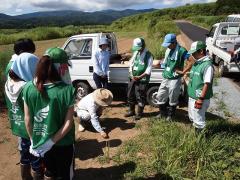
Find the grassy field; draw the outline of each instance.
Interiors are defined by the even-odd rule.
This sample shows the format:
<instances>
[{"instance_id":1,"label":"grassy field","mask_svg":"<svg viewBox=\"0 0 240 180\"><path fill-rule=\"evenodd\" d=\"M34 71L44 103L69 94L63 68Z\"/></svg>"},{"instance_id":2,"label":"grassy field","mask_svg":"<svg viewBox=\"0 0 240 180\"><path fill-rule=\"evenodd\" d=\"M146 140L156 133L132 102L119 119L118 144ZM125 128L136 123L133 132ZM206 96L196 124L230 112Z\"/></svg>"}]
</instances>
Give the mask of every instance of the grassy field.
<instances>
[{"instance_id":1,"label":"grassy field","mask_svg":"<svg viewBox=\"0 0 240 180\"><path fill-rule=\"evenodd\" d=\"M213 119L209 121L205 132L198 134L196 134L193 128L188 121L183 122L181 117L177 122L170 123L160 119L151 119L148 123L148 129L135 139L132 139L127 142L113 159L118 164L134 163L136 168L123 175L125 179L195 179L239 179L240 177L240 128L240 124L230 123L224 120L218 119Z\"/></svg>"}]
</instances>

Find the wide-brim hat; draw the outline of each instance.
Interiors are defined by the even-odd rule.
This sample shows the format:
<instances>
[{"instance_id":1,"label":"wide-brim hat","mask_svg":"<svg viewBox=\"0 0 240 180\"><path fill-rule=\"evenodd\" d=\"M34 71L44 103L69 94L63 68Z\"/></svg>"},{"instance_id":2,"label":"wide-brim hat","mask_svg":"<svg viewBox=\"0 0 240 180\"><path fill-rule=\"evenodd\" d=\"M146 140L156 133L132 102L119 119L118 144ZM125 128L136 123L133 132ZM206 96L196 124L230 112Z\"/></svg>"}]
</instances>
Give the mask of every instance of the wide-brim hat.
<instances>
[{"instance_id":1,"label":"wide-brim hat","mask_svg":"<svg viewBox=\"0 0 240 180\"><path fill-rule=\"evenodd\" d=\"M104 37L100 39L99 46L104 45L108 45L109 43L107 38L105 37Z\"/></svg>"},{"instance_id":2,"label":"wide-brim hat","mask_svg":"<svg viewBox=\"0 0 240 180\"><path fill-rule=\"evenodd\" d=\"M206 44L202 41L196 41L192 43L191 46L190 51L189 49L188 54L192 54L196 52L201 49L206 49Z\"/></svg>"},{"instance_id":3,"label":"wide-brim hat","mask_svg":"<svg viewBox=\"0 0 240 180\"><path fill-rule=\"evenodd\" d=\"M113 99L113 95L112 92L107 89L101 88L96 90L93 93L93 98L96 103L101 106L109 106L111 103Z\"/></svg>"}]
</instances>

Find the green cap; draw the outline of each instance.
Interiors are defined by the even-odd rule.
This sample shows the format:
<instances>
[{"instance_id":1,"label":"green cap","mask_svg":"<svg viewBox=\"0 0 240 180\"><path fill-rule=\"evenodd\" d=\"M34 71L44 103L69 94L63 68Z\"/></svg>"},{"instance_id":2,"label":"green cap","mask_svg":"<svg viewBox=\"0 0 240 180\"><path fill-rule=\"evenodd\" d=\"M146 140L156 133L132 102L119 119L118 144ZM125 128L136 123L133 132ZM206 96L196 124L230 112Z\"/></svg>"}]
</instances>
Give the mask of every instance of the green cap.
<instances>
[{"instance_id":1,"label":"green cap","mask_svg":"<svg viewBox=\"0 0 240 180\"><path fill-rule=\"evenodd\" d=\"M196 41L192 43L191 46L190 51L189 49L188 54L192 54L201 49L206 49L206 44L204 42L200 41Z\"/></svg>"},{"instance_id":2,"label":"green cap","mask_svg":"<svg viewBox=\"0 0 240 180\"><path fill-rule=\"evenodd\" d=\"M53 62L54 63L59 63L61 64L68 63L68 56L66 52L62 49L57 47L55 47L47 49L44 55L49 56L50 58Z\"/></svg>"}]
</instances>

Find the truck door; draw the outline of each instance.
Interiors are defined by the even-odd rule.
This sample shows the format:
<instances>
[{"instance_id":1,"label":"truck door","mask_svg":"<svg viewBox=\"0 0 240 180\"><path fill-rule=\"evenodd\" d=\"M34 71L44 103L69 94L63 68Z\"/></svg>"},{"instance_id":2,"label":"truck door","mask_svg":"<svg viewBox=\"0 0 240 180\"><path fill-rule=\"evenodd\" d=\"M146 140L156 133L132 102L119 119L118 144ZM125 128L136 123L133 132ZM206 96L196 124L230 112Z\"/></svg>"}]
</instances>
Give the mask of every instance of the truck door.
<instances>
[{"instance_id":1,"label":"truck door","mask_svg":"<svg viewBox=\"0 0 240 180\"><path fill-rule=\"evenodd\" d=\"M207 34L206 43L207 47L207 51L208 50L210 55L212 56L212 51L214 43L214 37L217 27L218 26L213 26L209 32L209 34Z\"/></svg>"},{"instance_id":2,"label":"truck door","mask_svg":"<svg viewBox=\"0 0 240 180\"><path fill-rule=\"evenodd\" d=\"M72 80L91 80L92 78L93 68L93 64L91 60L92 59L92 55L93 39L90 37L84 38L86 37L80 37L82 38L73 39L69 40L69 41L64 48L64 50L68 53L69 57L69 63L71 66L69 67L70 73Z\"/></svg>"}]
</instances>

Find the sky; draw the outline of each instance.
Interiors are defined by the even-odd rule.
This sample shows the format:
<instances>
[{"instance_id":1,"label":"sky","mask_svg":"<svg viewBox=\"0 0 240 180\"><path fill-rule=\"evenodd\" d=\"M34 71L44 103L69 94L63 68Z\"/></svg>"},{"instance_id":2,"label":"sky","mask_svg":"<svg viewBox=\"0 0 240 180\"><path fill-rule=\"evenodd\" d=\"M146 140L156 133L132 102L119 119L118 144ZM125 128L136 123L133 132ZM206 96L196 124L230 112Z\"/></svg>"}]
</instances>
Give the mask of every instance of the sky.
<instances>
[{"instance_id":1,"label":"sky","mask_svg":"<svg viewBox=\"0 0 240 180\"><path fill-rule=\"evenodd\" d=\"M110 9L118 10L129 9L147 9L151 8L160 9L172 7L180 6L184 5L188 3L190 4L201 3L215 2L217 0L1 0L0 7L0 12L9 15L17 15L30 13L35 12L43 11L66 10L78 10L82 11L91 12Z\"/></svg>"}]
</instances>

